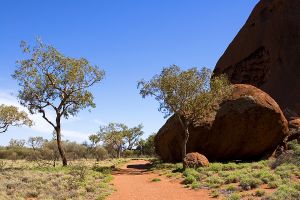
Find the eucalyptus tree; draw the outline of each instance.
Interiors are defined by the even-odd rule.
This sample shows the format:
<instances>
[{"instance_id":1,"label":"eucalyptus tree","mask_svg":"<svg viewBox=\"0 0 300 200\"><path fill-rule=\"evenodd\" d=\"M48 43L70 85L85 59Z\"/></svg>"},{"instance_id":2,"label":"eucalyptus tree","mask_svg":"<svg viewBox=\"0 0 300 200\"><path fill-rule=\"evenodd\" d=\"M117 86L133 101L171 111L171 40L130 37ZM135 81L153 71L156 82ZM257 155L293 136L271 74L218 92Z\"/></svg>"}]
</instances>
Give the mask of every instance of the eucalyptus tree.
<instances>
[{"instance_id":1,"label":"eucalyptus tree","mask_svg":"<svg viewBox=\"0 0 300 200\"><path fill-rule=\"evenodd\" d=\"M182 151L182 161L186 154L186 147L189 137L189 128L191 125L198 126L202 121L214 115L220 103L231 94L232 87L227 79L224 75L211 79L212 72L207 68L203 68L199 71L197 68L193 68L183 71L177 65L173 65L163 69L161 73L155 76L149 81L142 80L138 82L138 86L141 96L144 98L148 96L153 96L159 103L159 111L163 113L166 118L173 114L177 117L184 131L182 137L183 138L181 147Z\"/></svg>"},{"instance_id":2,"label":"eucalyptus tree","mask_svg":"<svg viewBox=\"0 0 300 200\"><path fill-rule=\"evenodd\" d=\"M128 128L130 129L124 133L124 139L127 145L127 149L130 150L132 150L136 145L137 147L138 141L139 143L140 137L145 133L142 130L144 125L140 124L137 126L132 128Z\"/></svg>"},{"instance_id":3,"label":"eucalyptus tree","mask_svg":"<svg viewBox=\"0 0 300 200\"><path fill-rule=\"evenodd\" d=\"M20 110L16 107L14 106L9 106L2 104L0 106L0 133L3 133L7 131L10 126L20 126L24 125L31 126L33 125L33 123L29 118L26 112L22 111L18 111Z\"/></svg>"},{"instance_id":4,"label":"eucalyptus tree","mask_svg":"<svg viewBox=\"0 0 300 200\"><path fill-rule=\"evenodd\" d=\"M37 40L37 44L33 47L31 47L24 42L21 42L21 47L27 56L26 58L17 62L17 68L12 77L18 81L20 88L18 96L22 105L27 107L31 114L40 113L44 119L53 127L55 131L58 150L62 160L63 166L67 166L67 159L61 141L61 124L62 118L68 119L69 117L77 115L80 110L87 108L94 108L95 106L93 94L89 90L89 88L103 79L105 73L96 66L91 65L87 59L83 58L78 58L78 59L65 56L52 46L44 44L39 40Z\"/></svg>"},{"instance_id":5,"label":"eucalyptus tree","mask_svg":"<svg viewBox=\"0 0 300 200\"><path fill-rule=\"evenodd\" d=\"M114 148L117 153L117 157L120 158L121 156L122 150L127 149L131 151L133 147L137 145L140 137L143 133L143 130L142 132L143 127L141 124L135 127L131 128L130 128L124 124L120 123L110 123L106 126L101 126L100 129L97 134L98 138L103 142L104 146L110 146ZM96 135L92 135L89 137L93 137Z\"/></svg>"}]
</instances>

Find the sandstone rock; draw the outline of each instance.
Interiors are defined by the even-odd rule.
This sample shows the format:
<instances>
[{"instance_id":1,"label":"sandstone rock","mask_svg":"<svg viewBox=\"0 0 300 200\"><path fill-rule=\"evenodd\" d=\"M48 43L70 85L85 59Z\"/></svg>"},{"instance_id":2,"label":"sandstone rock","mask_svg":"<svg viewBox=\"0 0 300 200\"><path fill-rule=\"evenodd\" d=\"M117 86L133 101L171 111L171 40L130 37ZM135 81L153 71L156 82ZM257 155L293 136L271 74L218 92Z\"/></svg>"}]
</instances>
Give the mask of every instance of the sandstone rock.
<instances>
[{"instance_id":1,"label":"sandstone rock","mask_svg":"<svg viewBox=\"0 0 300 200\"><path fill-rule=\"evenodd\" d=\"M199 152L207 157L211 161L249 160L252 160L270 156L287 135L288 131L288 124L283 114L278 105L269 95L257 88L249 85L237 84L234 88L232 97L221 105L214 119L208 119L197 127L190 127L190 137L187 146L187 152ZM159 131L155 139L156 150L163 160L169 162L177 162L181 160L181 145L183 131L178 120L173 115Z\"/></svg>"},{"instance_id":2,"label":"sandstone rock","mask_svg":"<svg viewBox=\"0 0 300 200\"><path fill-rule=\"evenodd\" d=\"M194 153L189 153L185 156L184 160L184 164L185 166L190 168L205 167L209 166L209 162L207 158L203 155L196 152L192 152Z\"/></svg>"},{"instance_id":3,"label":"sandstone rock","mask_svg":"<svg viewBox=\"0 0 300 200\"><path fill-rule=\"evenodd\" d=\"M296 118L289 121L289 128L291 129L295 129L300 130L300 118Z\"/></svg>"},{"instance_id":4,"label":"sandstone rock","mask_svg":"<svg viewBox=\"0 0 300 200\"><path fill-rule=\"evenodd\" d=\"M289 142L297 139L297 140L300 145L300 118L296 118L289 121L289 135L286 140L286 142Z\"/></svg>"},{"instance_id":5,"label":"sandstone rock","mask_svg":"<svg viewBox=\"0 0 300 200\"><path fill-rule=\"evenodd\" d=\"M300 0L261 0L256 6L245 24L234 39L218 62L214 71L215 76L226 72L232 83L237 83L250 84L260 88L271 96L280 106L287 118L300 116L300 86L299 82L300 74Z\"/></svg>"}]
</instances>

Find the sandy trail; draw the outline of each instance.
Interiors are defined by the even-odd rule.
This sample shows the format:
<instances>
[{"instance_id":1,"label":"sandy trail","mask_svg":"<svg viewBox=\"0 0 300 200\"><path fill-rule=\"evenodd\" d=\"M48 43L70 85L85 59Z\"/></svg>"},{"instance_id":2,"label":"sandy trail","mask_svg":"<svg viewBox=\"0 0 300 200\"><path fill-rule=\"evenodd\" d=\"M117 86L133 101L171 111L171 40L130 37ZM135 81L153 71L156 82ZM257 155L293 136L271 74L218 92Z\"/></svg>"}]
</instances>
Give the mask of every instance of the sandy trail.
<instances>
[{"instance_id":1,"label":"sandy trail","mask_svg":"<svg viewBox=\"0 0 300 200\"><path fill-rule=\"evenodd\" d=\"M189 189L183 188L183 185L180 184L178 180L172 180L151 172L146 171L149 166L149 162L142 160L133 160L128 163L119 170L114 172L114 178L113 183L117 191L107 198L110 200L197 200L203 200L212 199L209 196L208 191L204 190L199 190L197 191ZM150 181L154 178L158 178L162 180L158 182Z\"/></svg>"}]
</instances>

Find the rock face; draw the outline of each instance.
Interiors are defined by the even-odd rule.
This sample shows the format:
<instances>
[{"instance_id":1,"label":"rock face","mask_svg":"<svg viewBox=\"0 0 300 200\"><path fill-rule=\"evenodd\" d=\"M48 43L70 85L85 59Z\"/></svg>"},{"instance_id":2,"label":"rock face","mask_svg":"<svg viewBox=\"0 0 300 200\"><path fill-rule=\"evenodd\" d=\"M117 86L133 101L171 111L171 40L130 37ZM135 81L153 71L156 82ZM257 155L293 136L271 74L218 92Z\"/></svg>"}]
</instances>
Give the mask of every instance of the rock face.
<instances>
[{"instance_id":1,"label":"rock face","mask_svg":"<svg viewBox=\"0 0 300 200\"><path fill-rule=\"evenodd\" d=\"M270 156L287 135L288 131L288 124L281 110L276 102L267 94L254 86L241 84L236 84L234 88L232 97L221 105L214 119L206 120L201 126L195 127L190 127L190 137L187 146L187 152L198 152L204 155L211 161L249 160L253 160ZM167 162L177 162L181 160L181 145L183 131L177 118L173 116L166 123L159 131L155 139L156 150L163 160Z\"/></svg>"},{"instance_id":2,"label":"rock face","mask_svg":"<svg viewBox=\"0 0 300 200\"><path fill-rule=\"evenodd\" d=\"M218 75L224 73L228 74L229 78L232 83L237 83L250 84L261 89L270 95L280 106L287 118L300 116L300 86L299 82L300 74L300 0L261 0L255 7L246 23L234 39L218 62L213 74Z\"/></svg>"},{"instance_id":3,"label":"rock face","mask_svg":"<svg viewBox=\"0 0 300 200\"><path fill-rule=\"evenodd\" d=\"M209 162L207 158L203 155L196 152L192 152L194 153L189 153L185 156L184 160L184 164L185 166L190 168L205 167L209 166Z\"/></svg>"},{"instance_id":4,"label":"rock face","mask_svg":"<svg viewBox=\"0 0 300 200\"><path fill-rule=\"evenodd\" d=\"M289 128L291 129L295 129L300 130L300 118L295 118L297 119L293 119L289 121Z\"/></svg>"}]
</instances>

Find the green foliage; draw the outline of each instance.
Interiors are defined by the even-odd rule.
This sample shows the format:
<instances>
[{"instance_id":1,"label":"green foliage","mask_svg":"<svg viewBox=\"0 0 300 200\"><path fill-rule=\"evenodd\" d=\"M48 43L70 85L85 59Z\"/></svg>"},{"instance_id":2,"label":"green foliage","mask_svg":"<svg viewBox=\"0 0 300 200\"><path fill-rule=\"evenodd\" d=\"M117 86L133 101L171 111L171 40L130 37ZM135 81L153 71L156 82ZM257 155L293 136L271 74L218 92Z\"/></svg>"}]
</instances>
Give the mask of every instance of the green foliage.
<instances>
[{"instance_id":1,"label":"green foliage","mask_svg":"<svg viewBox=\"0 0 300 200\"><path fill-rule=\"evenodd\" d=\"M153 182L160 182L162 180L158 178L154 178L150 181Z\"/></svg>"},{"instance_id":2,"label":"green foliage","mask_svg":"<svg viewBox=\"0 0 300 200\"><path fill-rule=\"evenodd\" d=\"M112 148L113 150L117 152L117 153L116 157L120 158L121 154L124 149L131 150L134 146L138 145L138 141L143 134L142 128L144 127L141 124L137 126L132 128L128 128L125 124L119 123L110 123L106 126L101 126L99 131L98 131L97 135L91 135L90 138L91 139L95 140L94 137L98 137L97 141L102 141L104 146L108 148Z\"/></svg>"},{"instance_id":3,"label":"green foliage","mask_svg":"<svg viewBox=\"0 0 300 200\"><path fill-rule=\"evenodd\" d=\"M186 184L191 184L195 182L196 182L196 178L195 177L191 175L187 175L184 180L183 183Z\"/></svg>"},{"instance_id":4,"label":"green foliage","mask_svg":"<svg viewBox=\"0 0 300 200\"><path fill-rule=\"evenodd\" d=\"M173 65L163 69L159 75L155 75L149 82L142 80L138 82L138 87L143 98L147 96L154 96L155 98L160 104L159 110L164 113L166 117L174 113L179 116L184 118L185 122L197 124L203 118L205 118L213 114L219 102L220 102L231 93L231 88L227 79L223 76L210 80L211 72L208 68L202 68L199 72L197 68L193 68L185 71L183 71L177 66Z\"/></svg>"},{"instance_id":5,"label":"green foliage","mask_svg":"<svg viewBox=\"0 0 300 200\"><path fill-rule=\"evenodd\" d=\"M31 198L36 199L55 199L59 200L68 199L102 199L111 193L113 188L111 187L110 182L112 179L112 175L93 171L91 168L92 164L87 161L81 162L82 161L77 162L73 165L71 164L67 167L47 167L49 166L34 167L31 162L20 161L20 165L17 167L9 167L0 172L1 181L0 184L0 199L27 199ZM111 166L116 161L112 160L111 162L107 161L98 166ZM7 160L2 162L8 162Z\"/></svg>"},{"instance_id":6,"label":"green foliage","mask_svg":"<svg viewBox=\"0 0 300 200\"><path fill-rule=\"evenodd\" d=\"M9 106L2 104L0 106L0 133L6 132L7 131L9 126L20 126L24 125L31 126L33 125L33 123L29 118L27 114L23 111L19 111L19 110L17 107L13 106Z\"/></svg>"},{"instance_id":7,"label":"green foliage","mask_svg":"<svg viewBox=\"0 0 300 200\"><path fill-rule=\"evenodd\" d=\"M290 184L286 184L279 186L277 190L272 194L266 197L265 200L283 200L281 199L289 200L300 199L300 184L292 184L288 183Z\"/></svg>"},{"instance_id":8,"label":"green foliage","mask_svg":"<svg viewBox=\"0 0 300 200\"><path fill-rule=\"evenodd\" d=\"M241 197L238 193L234 193L230 195L225 199L228 200L240 200L241 198Z\"/></svg>"},{"instance_id":9,"label":"green foliage","mask_svg":"<svg viewBox=\"0 0 300 200\"><path fill-rule=\"evenodd\" d=\"M264 196L266 192L262 190L257 190L254 195L258 197L260 197Z\"/></svg>"},{"instance_id":10,"label":"green foliage","mask_svg":"<svg viewBox=\"0 0 300 200\"><path fill-rule=\"evenodd\" d=\"M258 178L245 176L246 177L242 177L240 181L240 186L243 187L241 188L245 190L249 190L255 188L256 188L263 183L262 182L259 178L258 180Z\"/></svg>"},{"instance_id":11,"label":"green foliage","mask_svg":"<svg viewBox=\"0 0 300 200\"><path fill-rule=\"evenodd\" d=\"M155 150L155 144L154 140L155 138L155 134L151 134L146 140L141 139L138 143L136 150L138 150L139 151L141 156L145 155L146 156L154 156L156 155Z\"/></svg>"},{"instance_id":12,"label":"green foliage","mask_svg":"<svg viewBox=\"0 0 300 200\"><path fill-rule=\"evenodd\" d=\"M39 40L37 40L37 45L32 48L24 42L21 43L21 48L23 48L23 52L28 55L28 58L19 61L13 77L18 81L21 88L19 92L19 96L21 104L27 107L31 113L44 113L46 107L52 108L58 114L67 118L76 115L81 109L89 107L95 107L92 93L87 90L89 87L102 80L104 76L104 71L100 70L97 66L93 66L84 58L77 59L65 56L59 52L52 46L46 45Z\"/></svg>"},{"instance_id":13,"label":"green foliage","mask_svg":"<svg viewBox=\"0 0 300 200\"><path fill-rule=\"evenodd\" d=\"M219 190L215 189L213 190L212 190L210 194L212 198L217 198L221 195L220 194Z\"/></svg>"}]
</instances>

